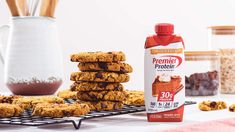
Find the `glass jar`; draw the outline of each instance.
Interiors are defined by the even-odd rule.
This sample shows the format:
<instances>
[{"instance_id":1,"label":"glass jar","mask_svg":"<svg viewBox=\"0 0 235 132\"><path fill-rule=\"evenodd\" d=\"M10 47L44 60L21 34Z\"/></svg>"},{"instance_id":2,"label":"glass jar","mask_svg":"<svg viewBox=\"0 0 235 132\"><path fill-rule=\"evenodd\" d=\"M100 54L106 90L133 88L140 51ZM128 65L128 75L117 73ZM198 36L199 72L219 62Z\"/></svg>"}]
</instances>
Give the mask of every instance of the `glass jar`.
<instances>
[{"instance_id":1,"label":"glass jar","mask_svg":"<svg viewBox=\"0 0 235 132\"><path fill-rule=\"evenodd\" d=\"M215 51L185 51L186 68L185 71L185 82L186 96L208 96L215 95L219 92L218 91L220 85L219 78L219 72L220 68L219 64L220 59L219 58L219 52Z\"/></svg>"},{"instance_id":2,"label":"glass jar","mask_svg":"<svg viewBox=\"0 0 235 132\"><path fill-rule=\"evenodd\" d=\"M221 89L221 93L229 93L227 94L235 93L235 26L211 26L213 27L209 27L209 44L211 47L211 49L220 51L220 71Z\"/></svg>"}]
</instances>

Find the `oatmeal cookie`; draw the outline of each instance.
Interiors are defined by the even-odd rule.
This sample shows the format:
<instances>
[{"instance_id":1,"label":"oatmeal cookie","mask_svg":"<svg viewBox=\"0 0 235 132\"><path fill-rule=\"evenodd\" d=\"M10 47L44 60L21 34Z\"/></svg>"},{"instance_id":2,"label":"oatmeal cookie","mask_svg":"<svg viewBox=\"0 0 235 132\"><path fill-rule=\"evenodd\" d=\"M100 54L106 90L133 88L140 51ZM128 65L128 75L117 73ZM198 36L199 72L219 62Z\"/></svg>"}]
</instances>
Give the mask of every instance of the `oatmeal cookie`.
<instances>
[{"instance_id":1,"label":"oatmeal cookie","mask_svg":"<svg viewBox=\"0 0 235 132\"><path fill-rule=\"evenodd\" d=\"M124 89L123 85L119 83L115 83L99 82L74 82L70 87L71 91L82 91L80 92L85 91L123 91Z\"/></svg>"},{"instance_id":2,"label":"oatmeal cookie","mask_svg":"<svg viewBox=\"0 0 235 132\"><path fill-rule=\"evenodd\" d=\"M7 96L3 95L0 95L0 103L12 103L14 99L22 98L22 96L13 95Z\"/></svg>"},{"instance_id":3,"label":"oatmeal cookie","mask_svg":"<svg viewBox=\"0 0 235 132\"><path fill-rule=\"evenodd\" d=\"M98 91L100 92L93 91L89 91L91 92L77 92L78 94L78 99L85 101L100 101L98 100L107 101L124 101L126 100L128 96L126 92L124 91Z\"/></svg>"},{"instance_id":4,"label":"oatmeal cookie","mask_svg":"<svg viewBox=\"0 0 235 132\"><path fill-rule=\"evenodd\" d=\"M18 116L19 116L23 113L23 109L21 109L18 105L5 103L0 103L0 117L3 118Z\"/></svg>"},{"instance_id":5,"label":"oatmeal cookie","mask_svg":"<svg viewBox=\"0 0 235 132\"><path fill-rule=\"evenodd\" d=\"M75 81L86 81L103 82L120 82L118 83L124 82L128 82L130 77L129 76L128 74L123 74L111 72L75 72L71 74L70 80Z\"/></svg>"},{"instance_id":6,"label":"oatmeal cookie","mask_svg":"<svg viewBox=\"0 0 235 132\"><path fill-rule=\"evenodd\" d=\"M84 115L90 112L90 109L88 105L83 103L65 104L59 104L45 103L41 103L36 105L35 106L32 112L33 117L34 116L51 117L64 117L73 116L78 117L82 115Z\"/></svg>"},{"instance_id":7,"label":"oatmeal cookie","mask_svg":"<svg viewBox=\"0 0 235 132\"><path fill-rule=\"evenodd\" d=\"M14 104L18 104L21 108L25 109L29 109L33 108L36 104L41 103L54 103L63 104L64 102L65 101L61 98L52 96L35 96L37 97L29 96L31 97L26 97L22 98L14 99L12 103Z\"/></svg>"},{"instance_id":8,"label":"oatmeal cookie","mask_svg":"<svg viewBox=\"0 0 235 132\"><path fill-rule=\"evenodd\" d=\"M225 102L221 101L204 101L199 104L199 109L203 111L207 111L218 110L226 109L227 108L227 104Z\"/></svg>"},{"instance_id":9,"label":"oatmeal cookie","mask_svg":"<svg viewBox=\"0 0 235 132\"><path fill-rule=\"evenodd\" d=\"M128 64L127 63L113 62L108 63L104 62L99 62L97 63L79 63L78 66L81 71L109 71L113 72L126 73L131 73L133 71L132 67Z\"/></svg>"},{"instance_id":10,"label":"oatmeal cookie","mask_svg":"<svg viewBox=\"0 0 235 132\"><path fill-rule=\"evenodd\" d=\"M75 91L71 91L70 89L66 89L68 90L59 91L57 95L59 97L65 99L72 99L76 100L77 98L77 92Z\"/></svg>"},{"instance_id":11,"label":"oatmeal cookie","mask_svg":"<svg viewBox=\"0 0 235 132\"><path fill-rule=\"evenodd\" d=\"M123 52L83 52L76 54L72 54L71 57L70 56L72 62L113 62L124 61L126 60L125 55Z\"/></svg>"},{"instance_id":12,"label":"oatmeal cookie","mask_svg":"<svg viewBox=\"0 0 235 132\"><path fill-rule=\"evenodd\" d=\"M86 101L84 102L83 100L83 103L89 104L87 105L89 106L91 110L102 111L106 111L113 110L122 109L123 107L123 102L107 101Z\"/></svg>"},{"instance_id":13,"label":"oatmeal cookie","mask_svg":"<svg viewBox=\"0 0 235 132\"><path fill-rule=\"evenodd\" d=\"M144 96L144 92L143 91L131 90L126 90L127 94L128 94L128 98L127 99L124 103L127 105L132 105L141 106L145 105Z\"/></svg>"}]
</instances>

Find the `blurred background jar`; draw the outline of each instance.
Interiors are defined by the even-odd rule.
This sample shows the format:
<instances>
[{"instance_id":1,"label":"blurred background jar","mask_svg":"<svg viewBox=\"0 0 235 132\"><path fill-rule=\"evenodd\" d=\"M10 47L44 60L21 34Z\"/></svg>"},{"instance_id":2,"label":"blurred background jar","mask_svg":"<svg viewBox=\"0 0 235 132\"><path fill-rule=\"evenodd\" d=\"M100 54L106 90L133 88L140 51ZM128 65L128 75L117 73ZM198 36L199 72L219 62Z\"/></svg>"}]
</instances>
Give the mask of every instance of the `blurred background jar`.
<instances>
[{"instance_id":1,"label":"blurred background jar","mask_svg":"<svg viewBox=\"0 0 235 132\"><path fill-rule=\"evenodd\" d=\"M216 95L220 86L219 77L219 72L220 68L219 64L220 64L219 52L217 51L185 51L186 69L185 84L186 92L186 96L209 96Z\"/></svg>"},{"instance_id":2,"label":"blurred background jar","mask_svg":"<svg viewBox=\"0 0 235 132\"><path fill-rule=\"evenodd\" d=\"M211 47L211 49L216 50L220 52L220 71L221 89L221 93L234 94L235 92L235 26L211 26L213 27L209 27L209 44Z\"/></svg>"}]
</instances>

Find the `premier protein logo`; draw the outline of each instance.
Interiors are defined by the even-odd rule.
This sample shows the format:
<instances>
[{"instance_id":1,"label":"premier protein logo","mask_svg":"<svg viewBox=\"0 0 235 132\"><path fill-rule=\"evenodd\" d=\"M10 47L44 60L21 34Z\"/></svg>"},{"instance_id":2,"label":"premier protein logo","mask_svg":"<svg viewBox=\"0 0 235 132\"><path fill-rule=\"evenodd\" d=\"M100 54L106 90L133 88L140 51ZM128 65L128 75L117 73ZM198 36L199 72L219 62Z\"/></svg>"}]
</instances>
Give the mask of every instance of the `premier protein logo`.
<instances>
[{"instance_id":1,"label":"premier protein logo","mask_svg":"<svg viewBox=\"0 0 235 132\"><path fill-rule=\"evenodd\" d=\"M171 55L167 56L162 56L158 58L153 58L153 61L152 62L155 66L154 65L155 69L160 70L174 70L172 69L179 67L177 66L181 65L182 61L182 58L180 56L176 56Z\"/></svg>"}]
</instances>

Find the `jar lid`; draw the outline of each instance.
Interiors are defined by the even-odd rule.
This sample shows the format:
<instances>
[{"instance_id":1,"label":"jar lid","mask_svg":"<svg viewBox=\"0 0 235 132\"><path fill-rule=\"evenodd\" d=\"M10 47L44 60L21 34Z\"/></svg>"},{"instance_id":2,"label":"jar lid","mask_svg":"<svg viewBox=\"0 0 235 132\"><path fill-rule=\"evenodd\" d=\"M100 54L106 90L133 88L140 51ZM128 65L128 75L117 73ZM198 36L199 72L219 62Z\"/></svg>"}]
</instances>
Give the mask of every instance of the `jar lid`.
<instances>
[{"instance_id":1,"label":"jar lid","mask_svg":"<svg viewBox=\"0 0 235 132\"><path fill-rule=\"evenodd\" d=\"M213 51L187 51L183 52L185 53L185 56L215 56L219 55L219 51L215 51L211 50Z\"/></svg>"},{"instance_id":2,"label":"jar lid","mask_svg":"<svg viewBox=\"0 0 235 132\"><path fill-rule=\"evenodd\" d=\"M221 52L217 51L186 51L184 52L185 54L185 60L188 61L194 61L209 60L215 60L219 59L219 53Z\"/></svg>"},{"instance_id":3,"label":"jar lid","mask_svg":"<svg viewBox=\"0 0 235 132\"><path fill-rule=\"evenodd\" d=\"M207 27L212 30L212 34L219 35L230 35L235 34L235 26L231 25L226 25L228 26L215 26Z\"/></svg>"}]
</instances>

